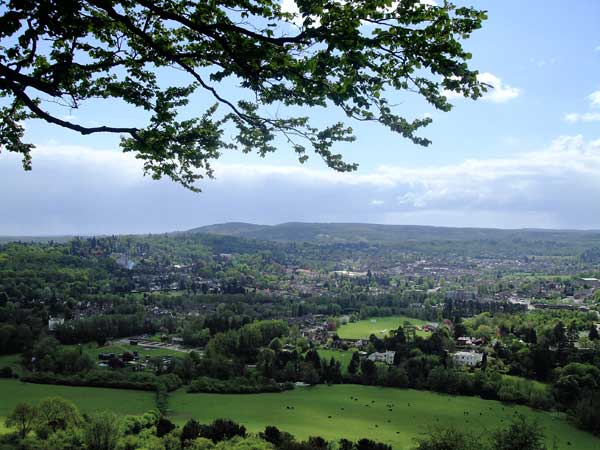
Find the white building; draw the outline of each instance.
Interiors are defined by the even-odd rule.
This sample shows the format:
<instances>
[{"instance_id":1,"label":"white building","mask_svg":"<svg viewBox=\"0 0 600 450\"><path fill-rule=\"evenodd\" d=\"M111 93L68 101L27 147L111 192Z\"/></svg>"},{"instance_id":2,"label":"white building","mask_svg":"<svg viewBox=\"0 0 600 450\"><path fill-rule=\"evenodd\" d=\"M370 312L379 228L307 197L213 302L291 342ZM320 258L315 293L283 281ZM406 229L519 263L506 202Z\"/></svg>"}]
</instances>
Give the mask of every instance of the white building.
<instances>
[{"instance_id":1,"label":"white building","mask_svg":"<svg viewBox=\"0 0 600 450\"><path fill-rule=\"evenodd\" d=\"M581 283L588 286L595 288L600 287L600 281L598 278L588 277L586 278L580 278Z\"/></svg>"},{"instance_id":2,"label":"white building","mask_svg":"<svg viewBox=\"0 0 600 450\"><path fill-rule=\"evenodd\" d=\"M452 358L455 363L461 365L465 365L470 367L474 367L483 362L483 353L459 351L453 354Z\"/></svg>"},{"instance_id":3,"label":"white building","mask_svg":"<svg viewBox=\"0 0 600 450\"><path fill-rule=\"evenodd\" d=\"M393 351L387 351L382 353L378 352L373 353L368 356L368 359L374 362L383 362L390 365L394 363L395 352Z\"/></svg>"},{"instance_id":4,"label":"white building","mask_svg":"<svg viewBox=\"0 0 600 450\"><path fill-rule=\"evenodd\" d=\"M49 319L48 326L49 331L55 331L57 327L63 324L64 323L64 319L62 318L54 318L50 317Z\"/></svg>"}]
</instances>

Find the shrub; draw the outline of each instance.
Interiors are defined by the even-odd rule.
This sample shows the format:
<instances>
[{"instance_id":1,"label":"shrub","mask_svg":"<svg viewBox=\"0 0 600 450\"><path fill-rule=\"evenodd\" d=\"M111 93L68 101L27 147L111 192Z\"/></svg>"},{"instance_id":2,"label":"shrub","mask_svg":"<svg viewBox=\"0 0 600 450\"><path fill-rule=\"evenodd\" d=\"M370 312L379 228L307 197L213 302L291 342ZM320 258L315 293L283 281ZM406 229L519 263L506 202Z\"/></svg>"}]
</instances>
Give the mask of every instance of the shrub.
<instances>
[{"instance_id":1,"label":"shrub","mask_svg":"<svg viewBox=\"0 0 600 450\"><path fill-rule=\"evenodd\" d=\"M196 393L200 392L209 393L229 393L244 394L270 392L280 392L294 388L293 383L278 383L273 380L264 378L253 379L242 377L238 377L227 380L223 380L207 377L201 377L194 380L187 389L189 393Z\"/></svg>"}]
</instances>

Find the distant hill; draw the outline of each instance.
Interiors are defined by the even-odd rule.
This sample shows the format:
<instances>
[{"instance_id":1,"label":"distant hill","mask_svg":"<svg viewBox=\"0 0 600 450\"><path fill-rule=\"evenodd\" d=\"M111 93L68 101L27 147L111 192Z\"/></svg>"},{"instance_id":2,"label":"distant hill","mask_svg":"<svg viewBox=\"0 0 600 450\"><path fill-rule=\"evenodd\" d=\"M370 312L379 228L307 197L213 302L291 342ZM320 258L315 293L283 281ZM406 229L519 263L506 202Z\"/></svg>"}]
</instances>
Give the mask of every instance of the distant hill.
<instances>
[{"instance_id":1,"label":"distant hill","mask_svg":"<svg viewBox=\"0 0 600 450\"><path fill-rule=\"evenodd\" d=\"M389 225L350 223L307 223L293 222L276 225L259 225L239 222L212 225L193 229L185 233L204 233L280 242L355 243L359 242L389 244L404 242L451 241L502 241L509 240L513 242L521 240L530 242L535 241L548 241L569 243L578 242L600 242L600 231L551 230L533 229L519 229L513 230L477 228L459 228L405 225Z\"/></svg>"},{"instance_id":2,"label":"distant hill","mask_svg":"<svg viewBox=\"0 0 600 450\"><path fill-rule=\"evenodd\" d=\"M41 243L43 244L52 242L57 243L64 243L69 241L75 237L71 236L63 235L65 236L0 236L0 244L3 244L11 242L36 243Z\"/></svg>"},{"instance_id":3,"label":"distant hill","mask_svg":"<svg viewBox=\"0 0 600 450\"><path fill-rule=\"evenodd\" d=\"M248 234L255 233L265 229L271 228L271 226L265 225L261 225L239 222L228 222L228 223L209 225L189 230L183 233L206 233L233 236L243 236Z\"/></svg>"}]
</instances>

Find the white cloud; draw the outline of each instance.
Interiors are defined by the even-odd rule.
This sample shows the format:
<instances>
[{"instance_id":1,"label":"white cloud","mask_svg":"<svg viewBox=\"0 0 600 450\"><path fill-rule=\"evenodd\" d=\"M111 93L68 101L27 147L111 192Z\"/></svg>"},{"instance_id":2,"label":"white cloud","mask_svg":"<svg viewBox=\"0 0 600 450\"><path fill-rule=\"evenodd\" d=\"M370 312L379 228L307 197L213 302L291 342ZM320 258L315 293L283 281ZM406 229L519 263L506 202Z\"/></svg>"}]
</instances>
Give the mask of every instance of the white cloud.
<instances>
[{"instance_id":1,"label":"white cloud","mask_svg":"<svg viewBox=\"0 0 600 450\"><path fill-rule=\"evenodd\" d=\"M478 75L478 81L490 85L487 92L483 95L482 100L489 101L495 103L503 103L517 98L521 93L521 89L505 84L500 78L489 72L485 72ZM450 100L464 98L462 94L453 91L445 90L442 93Z\"/></svg>"},{"instance_id":2,"label":"white cloud","mask_svg":"<svg viewBox=\"0 0 600 450\"><path fill-rule=\"evenodd\" d=\"M600 121L600 113L596 112L590 112L586 113L569 113L564 116L564 120L570 123L585 122L596 122Z\"/></svg>"},{"instance_id":3,"label":"white cloud","mask_svg":"<svg viewBox=\"0 0 600 450\"><path fill-rule=\"evenodd\" d=\"M42 146L33 152L33 172L23 173L17 157L3 154L0 160L0 189L12 195L0 196L0 210L12 212L0 221L0 234L151 232L191 228L203 224L237 220L265 223L292 221L345 221L469 226L598 228L600 185L600 139L588 142L580 136L559 137L545 148L532 152L521 152L505 158L472 159L453 164L412 168L384 165L374 170L343 174L299 165L289 166L215 163L216 180L202 183L203 193L195 195L168 180L158 182L142 177L140 163L131 154L72 146Z\"/></svg>"},{"instance_id":4,"label":"white cloud","mask_svg":"<svg viewBox=\"0 0 600 450\"><path fill-rule=\"evenodd\" d=\"M298 6L294 0L281 0L281 8L282 12L293 14L293 17L290 23L299 28L304 27L304 19L301 14ZM311 16L312 21L311 27L316 27L320 26L320 19L316 16Z\"/></svg>"},{"instance_id":5,"label":"white cloud","mask_svg":"<svg viewBox=\"0 0 600 450\"><path fill-rule=\"evenodd\" d=\"M600 107L600 90L598 90L589 95L588 98L590 101L590 106L593 107Z\"/></svg>"},{"instance_id":6,"label":"white cloud","mask_svg":"<svg viewBox=\"0 0 600 450\"><path fill-rule=\"evenodd\" d=\"M565 114L564 118L566 122L572 123L583 122L600 122L600 112L591 111L593 112L579 113L573 113ZM590 103L590 109L596 108L600 108L600 91L596 91L587 96Z\"/></svg>"},{"instance_id":7,"label":"white cloud","mask_svg":"<svg viewBox=\"0 0 600 450\"><path fill-rule=\"evenodd\" d=\"M483 99L491 101L495 103L503 103L516 98L521 94L521 90L503 83L503 81L498 77L488 72L478 74L478 81L488 84L492 86L484 96Z\"/></svg>"},{"instance_id":8,"label":"white cloud","mask_svg":"<svg viewBox=\"0 0 600 450\"><path fill-rule=\"evenodd\" d=\"M564 115L564 120L570 123L585 122L596 122L600 121L600 112L587 112L585 113L569 113ZM600 108L600 90L594 92L587 96L587 98L589 101L589 105L590 109L596 108Z\"/></svg>"},{"instance_id":9,"label":"white cloud","mask_svg":"<svg viewBox=\"0 0 600 450\"><path fill-rule=\"evenodd\" d=\"M554 57L552 57L548 59L531 59L531 60L537 67L542 68L549 65L553 65L557 63L558 62L558 58Z\"/></svg>"},{"instance_id":10,"label":"white cloud","mask_svg":"<svg viewBox=\"0 0 600 450\"><path fill-rule=\"evenodd\" d=\"M281 4L281 8L282 12L287 13L293 14L294 18L292 19L292 23L297 26L301 28L303 22L301 17L299 8L294 0L282 0Z\"/></svg>"}]
</instances>

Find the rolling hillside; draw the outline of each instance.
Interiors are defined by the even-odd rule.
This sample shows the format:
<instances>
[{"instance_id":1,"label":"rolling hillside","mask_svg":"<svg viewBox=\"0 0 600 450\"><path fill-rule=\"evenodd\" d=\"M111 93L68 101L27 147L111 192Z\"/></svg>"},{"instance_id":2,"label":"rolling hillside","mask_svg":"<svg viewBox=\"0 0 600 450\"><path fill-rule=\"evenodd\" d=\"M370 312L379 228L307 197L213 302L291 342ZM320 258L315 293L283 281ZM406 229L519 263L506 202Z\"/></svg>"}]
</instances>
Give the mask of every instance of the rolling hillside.
<instances>
[{"instance_id":1,"label":"rolling hillside","mask_svg":"<svg viewBox=\"0 0 600 450\"><path fill-rule=\"evenodd\" d=\"M458 241L495 241L552 242L558 245L562 244L580 247L585 247L600 244L600 231L547 230L535 229L520 229L516 230L471 228L458 228L404 225L390 225L347 223L307 223L291 222L277 225L259 225L243 223L229 223L213 225L192 229L187 233L206 233L233 236L253 239L284 242L355 243L361 242L368 243L393 244L405 242Z\"/></svg>"}]
</instances>

